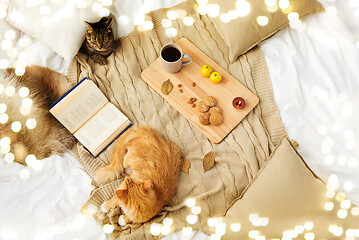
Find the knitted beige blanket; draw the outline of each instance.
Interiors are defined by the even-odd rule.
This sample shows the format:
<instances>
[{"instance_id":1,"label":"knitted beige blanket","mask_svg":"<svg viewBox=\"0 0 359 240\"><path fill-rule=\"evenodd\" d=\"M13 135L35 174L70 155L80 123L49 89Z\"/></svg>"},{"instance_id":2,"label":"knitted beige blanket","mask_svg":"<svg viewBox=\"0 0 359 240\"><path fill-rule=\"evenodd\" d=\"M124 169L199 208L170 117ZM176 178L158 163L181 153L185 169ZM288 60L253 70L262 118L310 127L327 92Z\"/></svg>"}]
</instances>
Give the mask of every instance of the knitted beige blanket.
<instances>
[{"instance_id":1,"label":"knitted beige blanket","mask_svg":"<svg viewBox=\"0 0 359 240\"><path fill-rule=\"evenodd\" d=\"M152 222L160 223L166 216L171 218L175 221L171 227L171 232L177 231L187 226L201 230L207 234L211 234L207 224L207 218L223 214L232 201L241 194L243 190L253 178L279 142L282 136L286 134L273 98L272 88L265 61L260 49L256 48L243 55L231 65L228 59L228 48L209 18L193 14L195 21L192 26L185 26L181 20L174 21L174 26L177 30L177 36L173 38L168 38L165 33L165 29L160 25L160 19L168 10L162 9L149 14L156 25L153 30L145 32L135 32L121 39L121 45L108 59L108 64L103 66L94 63L93 60L82 54L77 54L68 71L68 78L75 83L86 77L94 81L107 97L114 104L136 125L147 125L155 129L164 137L174 142L181 147L184 159L188 159L191 163L188 175L181 171L179 180L178 191L171 204L163 208L162 212L148 223L144 224L130 224L122 227L117 223L120 212L117 208L107 214L103 214L100 209L101 204L112 197L121 179L105 185L99 186L94 182L95 187L83 209L86 213L88 205L97 207L98 211L93 215L100 225L109 224L114 225L114 230L110 236L115 239L154 239L150 232L150 226ZM181 37L187 38L260 98L260 104L219 144L213 144L161 97L146 84L140 77L141 72L159 56L159 51L164 44L177 41ZM96 169L108 164L112 146L95 159L78 143L74 150L79 162L83 165L85 171L92 177ZM190 208L186 207L184 203L187 198L195 198L197 206L202 207L196 224L191 225L186 222L186 217L190 212ZM202 162L204 155L214 150L216 162L213 168L204 173ZM189 1L177 7L190 11L186 3L193 7L193 2Z\"/></svg>"}]
</instances>

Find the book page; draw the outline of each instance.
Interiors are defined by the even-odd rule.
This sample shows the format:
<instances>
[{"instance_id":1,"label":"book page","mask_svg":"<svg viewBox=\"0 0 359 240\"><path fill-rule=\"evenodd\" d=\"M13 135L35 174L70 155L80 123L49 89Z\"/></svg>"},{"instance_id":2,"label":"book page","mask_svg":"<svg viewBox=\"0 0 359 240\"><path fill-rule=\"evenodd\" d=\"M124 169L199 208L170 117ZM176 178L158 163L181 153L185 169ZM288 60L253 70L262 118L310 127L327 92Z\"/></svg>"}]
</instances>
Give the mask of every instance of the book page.
<instances>
[{"instance_id":1,"label":"book page","mask_svg":"<svg viewBox=\"0 0 359 240\"><path fill-rule=\"evenodd\" d=\"M84 80L81 84L77 86L67 95L62 99L54 106L49 110L61 123L65 127L72 133L76 131L97 112L108 102L107 98L105 96L92 80Z\"/></svg>"},{"instance_id":2,"label":"book page","mask_svg":"<svg viewBox=\"0 0 359 240\"><path fill-rule=\"evenodd\" d=\"M109 102L99 111L74 134L74 135L93 155L97 155L104 148L120 133L131 123L127 117L116 107L111 103Z\"/></svg>"}]
</instances>

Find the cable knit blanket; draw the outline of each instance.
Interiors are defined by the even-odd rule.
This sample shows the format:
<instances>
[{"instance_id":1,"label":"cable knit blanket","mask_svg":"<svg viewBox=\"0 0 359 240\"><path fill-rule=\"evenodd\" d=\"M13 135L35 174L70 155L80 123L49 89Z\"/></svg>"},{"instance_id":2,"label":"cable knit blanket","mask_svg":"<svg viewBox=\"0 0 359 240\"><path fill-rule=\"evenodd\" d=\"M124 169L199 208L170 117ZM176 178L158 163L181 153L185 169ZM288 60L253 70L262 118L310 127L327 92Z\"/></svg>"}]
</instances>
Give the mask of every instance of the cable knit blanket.
<instances>
[{"instance_id":1,"label":"cable knit blanket","mask_svg":"<svg viewBox=\"0 0 359 240\"><path fill-rule=\"evenodd\" d=\"M111 102L115 104L135 125L147 125L155 129L164 137L174 142L181 147L184 159L188 159L191 163L188 175L181 171L179 180L178 191L170 205L164 207L162 212L148 223L144 224L131 224L121 227L117 222L121 210L115 209L107 214L103 214L100 209L101 204L112 197L121 179L108 184L99 186L93 181L95 188L83 208L85 212L90 204L95 205L99 211L93 215L100 225L111 224L115 227L111 235L114 239L155 239L150 233L150 226L154 221L159 223L166 217L171 217L174 221L171 231L177 231L189 225L186 221L186 217L191 211L184 203L187 198L195 198L202 210L197 223L190 226L211 235L211 230L207 228L207 218L223 214L232 201L241 194L244 189L254 177L281 139L286 134L273 98L272 88L265 61L260 49L256 48L243 55L235 62L230 64L228 58L228 48L211 21L208 17L193 14L195 21L192 26L185 26L181 20L174 21L174 26L177 30L177 36L173 38L168 38L165 33L165 29L160 25L160 19L168 10L160 9L149 14L155 23L153 31L141 32L136 31L121 39L121 44L108 59L108 64L103 66L96 64L89 57L79 53L71 63L68 73L68 77L74 84L86 76L97 84ZM187 38L260 98L260 104L219 144L213 144L141 79L140 75L143 70L159 56L159 51L164 44L177 41L181 37ZM97 169L109 163L112 145L95 160L79 143L74 150L75 154L87 173L92 177ZM214 150L216 162L213 168L204 173L202 163L203 155ZM187 2L176 8L186 7Z\"/></svg>"}]
</instances>

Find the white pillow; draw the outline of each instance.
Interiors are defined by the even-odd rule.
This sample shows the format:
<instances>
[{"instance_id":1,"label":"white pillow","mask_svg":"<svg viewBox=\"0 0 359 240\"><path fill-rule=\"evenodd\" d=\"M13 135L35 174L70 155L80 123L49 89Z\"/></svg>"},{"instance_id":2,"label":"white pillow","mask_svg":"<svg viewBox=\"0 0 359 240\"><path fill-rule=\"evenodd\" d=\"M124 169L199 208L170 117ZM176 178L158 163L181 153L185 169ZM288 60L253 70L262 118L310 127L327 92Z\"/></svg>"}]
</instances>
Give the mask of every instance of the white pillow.
<instances>
[{"instance_id":1,"label":"white pillow","mask_svg":"<svg viewBox=\"0 0 359 240\"><path fill-rule=\"evenodd\" d=\"M52 49L66 60L70 62L77 53L83 43L85 35L85 26L84 21L93 22L99 21L101 18L97 12L92 11L92 4L98 1L94 0L79 1L69 0L53 0L49 1L23 0L13 0L9 2L8 14L5 20L25 33L40 41Z\"/></svg>"}]
</instances>

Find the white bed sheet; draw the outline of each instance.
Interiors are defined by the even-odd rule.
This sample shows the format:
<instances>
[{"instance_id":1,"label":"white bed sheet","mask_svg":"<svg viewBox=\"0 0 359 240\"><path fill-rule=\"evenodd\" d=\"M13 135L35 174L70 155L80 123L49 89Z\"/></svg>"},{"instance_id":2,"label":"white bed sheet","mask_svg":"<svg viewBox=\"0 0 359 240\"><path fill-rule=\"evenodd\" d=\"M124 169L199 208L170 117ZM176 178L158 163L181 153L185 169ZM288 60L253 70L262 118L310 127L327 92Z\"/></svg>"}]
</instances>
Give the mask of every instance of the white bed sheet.
<instances>
[{"instance_id":1,"label":"white bed sheet","mask_svg":"<svg viewBox=\"0 0 359 240\"><path fill-rule=\"evenodd\" d=\"M289 136L297 140L299 144L299 151L313 171L326 181L330 175L337 175L339 179L339 192L344 192L353 203L359 205L359 150L358 145L359 137L359 94L359 49L357 37L359 33L354 29L359 29L358 17L351 16L349 11L355 10L346 7L349 1L336 1L327 6L327 13L311 16L304 19L303 30L285 29L261 44L261 48L264 53L273 85L275 100L278 106L286 129ZM353 186L352 190L348 191L344 189L344 183L348 190ZM333 6L337 6L338 12L336 12Z\"/></svg>"},{"instance_id":2,"label":"white bed sheet","mask_svg":"<svg viewBox=\"0 0 359 240\"><path fill-rule=\"evenodd\" d=\"M358 28L354 19L341 19L338 15L323 14L304 18L303 23L309 27L306 31L299 31L285 28L261 45L273 84L274 95L287 131L290 137L295 139L300 143L299 151L317 174L325 179L332 174L337 174L341 183L352 181L355 188L346 194L354 203L359 204L359 187L355 183L359 182L357 138L359 129L357 124L359 117L357 112L359 100L357 96L359 80L358 70L359 64L358 50L355 46L357 40L353 31ZM91 181L71 152L62 157L53 156L43 161L43 168L39 171L31 170L29 178L25 181L19 178L19 173L24 167L15 163L6 164L0 159L0 239L94 239L98 240L109 239L91 217L84 217L78 212L92 190ZM68 63L43 44L35 41L25 49L28 63L45 66L65 74ZM338 1L330 4L337 4L339 15L347 17L348 8L342 6L348 1ZM178 233L170 235L165 239L191 239ZM195 233L192 239L207 239L203 234ZM166 3L166 7L181 1L174 0ZM164 7L161 1L152 8ZM343 110L345 115L352 114L348 117L343 117ZM343 22L350 20L352 25ZM327 153L331 144L329 158Z\"/></svg>"}]
</instances>

